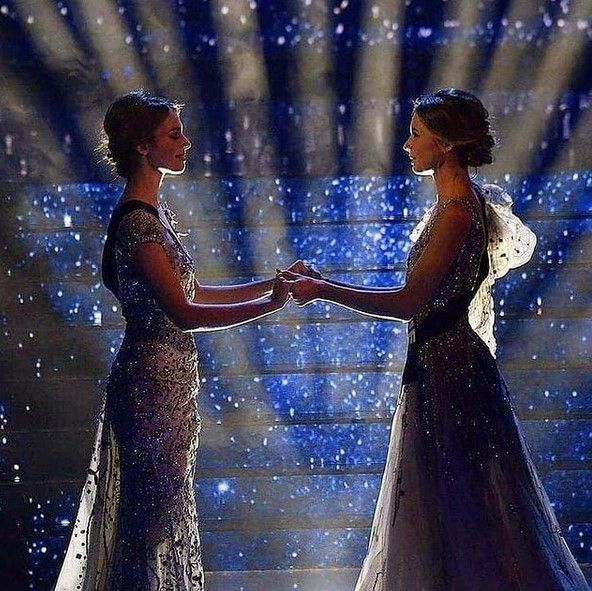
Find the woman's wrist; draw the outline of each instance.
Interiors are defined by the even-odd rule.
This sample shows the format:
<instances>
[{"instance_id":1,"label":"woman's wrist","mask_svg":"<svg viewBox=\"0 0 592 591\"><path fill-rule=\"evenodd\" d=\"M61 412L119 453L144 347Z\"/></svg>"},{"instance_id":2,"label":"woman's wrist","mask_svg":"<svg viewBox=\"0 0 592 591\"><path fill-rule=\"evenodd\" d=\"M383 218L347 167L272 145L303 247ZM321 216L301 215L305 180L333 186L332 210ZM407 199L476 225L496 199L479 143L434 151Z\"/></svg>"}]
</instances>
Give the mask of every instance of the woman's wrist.
<instances>
[{"instance_id":1,"label":"woman's wrist","mask_svg":"<svg viewBox=\"0 0 592 591\"><path fill-rule=\"evenodd\" d=\"M270 294L269 299L269 301L266 307L266 312L275 312L281 309L283 306L282 301L281 303L278 299L274 299Z\"/></svg>"},{"instance_id":2,"label":"woman's wrist","mask_svg":"<svg viewBox=\"0 0 592 591\"><path fill-rule=\"evenodd\" d=\"M324 279L319 279L321 280L316 280L319 285L318 289L319 299L330 300L334 292L333 285Z\"/></svg>"},{"instance_id":3,"label":"woman's wrist","mask_svg":"<svg viewBox=\"0 0 592 591\"><path fill-rule=\"evenodd\" d=\"M273 277L268 279L262 280L260 286L263 293L271 292L273 288L274 283L274 279Z\"/></svg>"},{"instance_id":4,"label":"woman's wrist","mask_svg":"<svg viewBox=\"0 0 592 591\"><path fill-rule=\"evenodd\" d=\"M281 310L285 305L287 300L282 301L279 299L273 297L272 293L263 300L264 304L264 313L271 312L275 312Z\"/></svg>"}]
</instances>

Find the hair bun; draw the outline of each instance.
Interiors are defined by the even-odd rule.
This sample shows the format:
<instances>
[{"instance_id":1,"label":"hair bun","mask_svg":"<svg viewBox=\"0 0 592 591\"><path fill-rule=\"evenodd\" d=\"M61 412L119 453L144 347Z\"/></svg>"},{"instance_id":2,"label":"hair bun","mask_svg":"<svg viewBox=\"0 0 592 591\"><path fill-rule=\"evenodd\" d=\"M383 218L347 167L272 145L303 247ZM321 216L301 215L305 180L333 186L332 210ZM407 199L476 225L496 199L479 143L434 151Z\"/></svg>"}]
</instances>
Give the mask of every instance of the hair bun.
<instances>
[{"instance_id":1,"label":"hair bun","mask_svg":"<svg viewBox=\"0 0 592 591\"><path fill-rule=\"evenodd\" d=\"M482 103L475 95L462 90L451 88L445 88L431 94L421 96L414 101L414 111L434 134L453 146L462 166L478 167L484 164L489 164L493 162L493 149L497 143L491 128L489 113Z\"/></svg>"}]
</instances>

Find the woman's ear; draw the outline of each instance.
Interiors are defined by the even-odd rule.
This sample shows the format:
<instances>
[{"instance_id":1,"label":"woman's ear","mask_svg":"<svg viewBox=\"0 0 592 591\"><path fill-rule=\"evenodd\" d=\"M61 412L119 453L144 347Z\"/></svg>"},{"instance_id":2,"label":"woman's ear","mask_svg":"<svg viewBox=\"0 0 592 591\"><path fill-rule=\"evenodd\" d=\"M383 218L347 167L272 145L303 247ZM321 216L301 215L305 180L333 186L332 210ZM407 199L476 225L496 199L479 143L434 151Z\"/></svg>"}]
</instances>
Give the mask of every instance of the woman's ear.
<instances>
[{"instance_id":1,"label":"woman's ear","mask_svg":"<svg viewBox=\"0 0 592 591\"><path fill-rule=\"evenodd\" d=\"M441 149L445 152L450 152L454 149L454 145L439 138L437 138L437 142Z\"/></svg>"},{"instance_id":2,"label":"woman's ear","mask_svg":"<svg viewBox=\"0 0 592 591\"><path fill-rule=\"evenodd\" d=\"M139 144L136 145L136 150L140 155L144 156L148 154L148 145L146 142Z\"/></svg>"}]
</instances>

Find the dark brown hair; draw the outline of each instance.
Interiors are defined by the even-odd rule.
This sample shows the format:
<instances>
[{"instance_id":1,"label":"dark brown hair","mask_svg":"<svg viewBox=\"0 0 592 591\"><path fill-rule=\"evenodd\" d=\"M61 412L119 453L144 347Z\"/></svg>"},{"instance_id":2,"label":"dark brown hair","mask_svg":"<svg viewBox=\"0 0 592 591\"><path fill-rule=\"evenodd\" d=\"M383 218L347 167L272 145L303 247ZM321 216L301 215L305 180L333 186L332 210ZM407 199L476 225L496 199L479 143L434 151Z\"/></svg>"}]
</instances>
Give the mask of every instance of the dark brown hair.
<instances>
[{"instance_id":1,"label":"dark brown hair","mask_svg":"<svg viewBox=\"0 0 592 591\"><path fill-rule=\"evenodd\" d=\"M469 92L452 88L445 88L432 93L421 96L414 101L414 111L429 130L442 140L452 145L463 167L472 166L476 167L493 162L492 150L497 143L491 126L489 113L478 98Z\"/></svg>"},{"instance_id":2,"label":"dark brown hair","mask_svg":"<svg viewBox=\"0 0 592 591\"><path fill-rule=\"evenodd\" d=\"M136 147L152 139L157 128L166 118L171 111L180 112L182 105L166 98L153 95L147 91L140 89L128 93L118 98L111 104L106 113L103 125L104 133L101 143L100 149L105 155L106 160L113 165L118 174L127 179L133 171L139 157Z\"/></svg>"}]
</instances>

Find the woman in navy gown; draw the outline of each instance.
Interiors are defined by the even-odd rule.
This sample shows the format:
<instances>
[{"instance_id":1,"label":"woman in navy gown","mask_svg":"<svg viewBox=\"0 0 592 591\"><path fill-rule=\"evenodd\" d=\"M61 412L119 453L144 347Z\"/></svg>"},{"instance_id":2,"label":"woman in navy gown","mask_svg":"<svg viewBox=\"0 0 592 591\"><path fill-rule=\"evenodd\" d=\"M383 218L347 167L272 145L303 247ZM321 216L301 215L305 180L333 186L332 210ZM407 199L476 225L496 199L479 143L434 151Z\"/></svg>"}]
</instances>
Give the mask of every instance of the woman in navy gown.
<instances>
[{"instance_id":1,"label":"woman in navy gown","mask_svg":"<svg viewBox=\"0 0 592 591\"><path fill-rule=\"evenodd\" d=\"M405 286L381 290L337 283L323 278L283 273L283 279L292 282L292 296L301 306L320 298L375 317L407 322L409 342L407 359L393 421L387 460L374 517L369 547L355 591L583 591L589 588L578 565L567 546L536 471L512 408L510 395L496 365L491 288L495 279L527 261L533 253L536 238L511 212L511 198L497 186L472 184L467 167L491 163L494 142L486 109L476 97L460 90L446 89L416 99L406 146L415 174L433 174L437 193L435 202L413 232Z\"/></svg>"}]
</instances>

